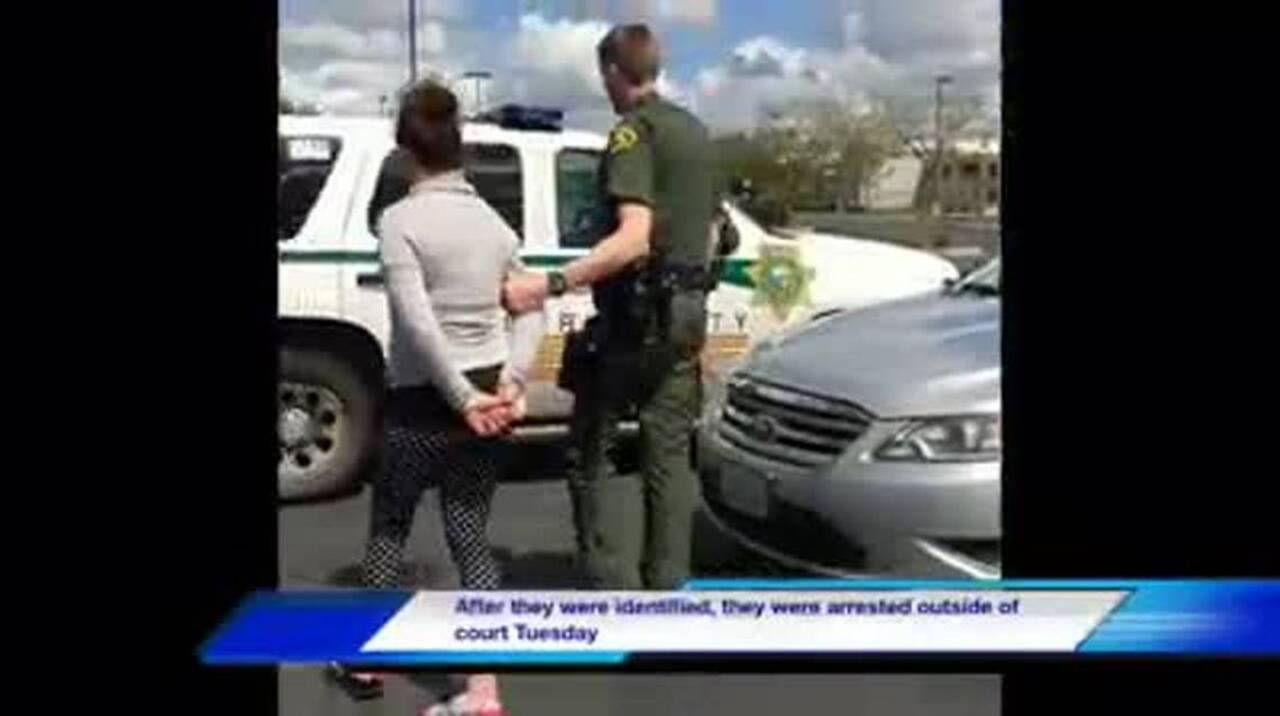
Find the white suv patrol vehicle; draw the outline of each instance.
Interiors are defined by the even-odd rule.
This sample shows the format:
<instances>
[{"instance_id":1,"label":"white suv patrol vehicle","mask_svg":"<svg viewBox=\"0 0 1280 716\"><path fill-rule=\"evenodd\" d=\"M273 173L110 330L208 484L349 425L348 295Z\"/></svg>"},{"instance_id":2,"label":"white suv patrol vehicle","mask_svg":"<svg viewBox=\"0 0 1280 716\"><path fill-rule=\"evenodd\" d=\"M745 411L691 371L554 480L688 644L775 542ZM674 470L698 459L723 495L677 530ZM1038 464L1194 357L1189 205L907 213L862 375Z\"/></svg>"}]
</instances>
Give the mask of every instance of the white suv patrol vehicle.
<instances>
[{"instance_id":1,"label":"white suv patrol vehicle","mask_svg":"<svg viewBox=\"0 0 1280 716\"><path fill-rule=\"evenodd\" d=\"M389 329L388 308L379 270L378 247L374 229L379 212L400 195L386 190L393 142L393 123L389 119L287 116L279 117L278 247L279 251L279 492L283 499L302 499L332 494L353 486L373 462ZM606 137L524 119L520 108L510 108L498 122L474 121L464 124L465 164L469 179L522 239L522 255L529 268L543 269L564 264L589 250L594 237L580 230L598 202L596 174ZM813 234L773 237L733 205L725 206L741 238L738 249L727 263L721 286L710 296L709 339L705 359L709 374L739 358L755 338L778 327L753 302L753 264L767 244L803 246L804 261L817 270L810 284L812 303L790 322L834 307L853 308L939 288L957 273L953 265L934 255L878 242ZM581 324L593 311L589 291L579 291L548 303L548 330L529 389L530 420L515 433L522 439L562 435L573 397L555 387L563 335Z\"/></svg>"}]
</instances>

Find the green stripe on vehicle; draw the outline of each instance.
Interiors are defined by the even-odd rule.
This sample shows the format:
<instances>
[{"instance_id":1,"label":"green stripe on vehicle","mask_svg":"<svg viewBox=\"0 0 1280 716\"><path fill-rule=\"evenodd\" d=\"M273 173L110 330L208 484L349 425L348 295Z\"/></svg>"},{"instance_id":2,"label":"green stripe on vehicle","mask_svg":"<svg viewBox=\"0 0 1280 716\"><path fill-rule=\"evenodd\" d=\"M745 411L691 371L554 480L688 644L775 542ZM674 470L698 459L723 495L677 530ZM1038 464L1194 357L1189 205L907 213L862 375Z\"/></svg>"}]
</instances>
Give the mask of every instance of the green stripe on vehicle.
<instances>
[{"instance_id":1,"label":"green stripe on vehicle","mask_svg":"<svg viewBox=\"0 0 1280 716\"><path fill-rule=\"evenodd\" d=\"M527 255L521 256L521 260L526 266L538 268L551 268L565 265L585 254L580 254L574 255Z\"/></svg>"},{"instance_id":2,"label":"green stripe on vehicle","mask_svg":"<svg viewBox=\"0 0 1280 716\"><path fill-rule=\"evenodd\" d=\"M755 259L739 258L727 260L721 274L722 282L749 289L755 288L755 282L751 275L751 267L755 264ZM522 259L527 266L535 268L551 268L565 265L580 256L574 255L537 255L535 256L523 256Z\"/></svg>"},{"instance_id":3,"label":"green stripe on vehicle","mask_svg":"<svg viewBox=\"0 0 1280 716\"><path fill-rule=\"evenodd\" d=\"M755 263L755 259L737 258L731 258L726 261L721 274L721 280L728 284L754 290L755 282L751 274L751 269Z\"/></svg>"},{"instance_id":4,"label":"green stripe on vehicle","mask_svg":"<svg viewBox=\"0 0 1280 716\"><path fill-rule=\"evenodd\" d=\"M314 264L343 263L375 263L380 259L377 251L353 251L335 250L313 251L280 251L280 262L285 263ZM745 258L731 258L726 262L721 275L723 281L728 284L750 289L756 285L749 272L756 260ZM550 255L526 255L521 257L527 266L535 268L550 268L562 266L581 256L572 254L552 254Z\"/></svg>"},{"instance_id":5,"label":"green stripe on vehicle","mask_svg":"<svg viewBox=\"0 0 1280 716\"><path fill-rule=\"evenodd\" d=\"M280 261L286 263L363 263L376 262L380 259L377 251L355 251L327 250L325 251L280 251Z\"/></svg>"}]
</instances>

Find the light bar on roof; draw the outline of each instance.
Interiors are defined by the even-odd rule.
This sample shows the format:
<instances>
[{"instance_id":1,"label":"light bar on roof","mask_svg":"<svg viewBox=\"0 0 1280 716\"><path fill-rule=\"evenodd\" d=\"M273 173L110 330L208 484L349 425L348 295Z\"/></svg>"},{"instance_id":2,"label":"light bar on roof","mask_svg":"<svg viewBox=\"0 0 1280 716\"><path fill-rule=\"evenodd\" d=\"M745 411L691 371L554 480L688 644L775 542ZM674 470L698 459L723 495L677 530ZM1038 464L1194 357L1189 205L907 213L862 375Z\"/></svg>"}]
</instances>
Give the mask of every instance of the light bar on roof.
<instances>
[{"instance_id":1,"label":"light bar on roof","mask_svg":"<svg viewBox=\"0 0 1280 716\"><path fill-rule=\"evenodd\" d=\"M508 104L475 116L475 121L495 123L507 129L552 131L561 131L564 113L561 109Z\"/></svg>"}]
</instances>

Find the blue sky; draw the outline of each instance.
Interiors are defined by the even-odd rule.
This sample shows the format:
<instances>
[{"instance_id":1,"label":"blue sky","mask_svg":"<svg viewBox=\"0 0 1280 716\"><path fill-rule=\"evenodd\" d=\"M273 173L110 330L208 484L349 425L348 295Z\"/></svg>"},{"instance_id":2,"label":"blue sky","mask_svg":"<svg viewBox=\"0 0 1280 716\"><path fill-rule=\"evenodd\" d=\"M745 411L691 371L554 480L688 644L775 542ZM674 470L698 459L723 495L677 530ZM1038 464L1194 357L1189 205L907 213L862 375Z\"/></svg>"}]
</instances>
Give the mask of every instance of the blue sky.
<instances>
[{"instance_id":1,"label":"blue sky","mask_svg":"<svg viewBox=\"0 0 1280 716\"><path fill-rule=\"evenodd\" d=\"M594 72L593 47L612 21L650 21L661 37L666 62L662 88L722 130L749 127L759 120L762 107L821 97L861 107L883 99L918 104L932 96L931 76L944 71L957 77L954 94L982 99L994 117L999 107L999 0L419 0L419 66L452 78L467 70L482 69L495 73L485 98L564 106L573 122L599 129L612 121ZM407 76L407 0L280 0L280 57L285 93L342 114L377 113L381 95L392 94Z\"/></svg>"}]
</instances>

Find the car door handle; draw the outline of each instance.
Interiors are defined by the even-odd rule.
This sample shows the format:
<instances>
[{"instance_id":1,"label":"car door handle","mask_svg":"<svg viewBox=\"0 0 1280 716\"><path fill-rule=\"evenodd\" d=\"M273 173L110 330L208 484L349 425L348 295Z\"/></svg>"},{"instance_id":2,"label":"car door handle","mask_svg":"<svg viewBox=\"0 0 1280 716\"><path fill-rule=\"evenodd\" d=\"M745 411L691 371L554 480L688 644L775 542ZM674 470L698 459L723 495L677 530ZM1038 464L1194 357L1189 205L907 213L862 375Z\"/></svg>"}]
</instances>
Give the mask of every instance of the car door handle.
<instances>
[{"instance_id":1,"label":"car door handle","mask_svg":"<svg viewBox=\"0 0 1280 716\"><path fill-rule=\"evenodd\" d=\"M381 272L374 272L370 273L361 273L356 275L356 283L358 287L375 288L382 288L385 284L385 278Z\"/></svg>"}]
</instances>

